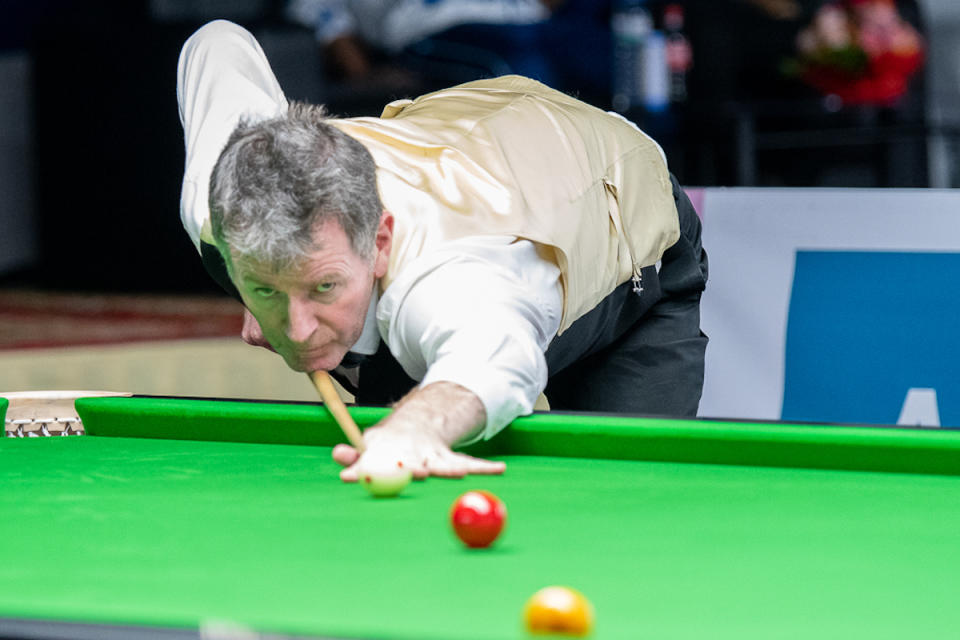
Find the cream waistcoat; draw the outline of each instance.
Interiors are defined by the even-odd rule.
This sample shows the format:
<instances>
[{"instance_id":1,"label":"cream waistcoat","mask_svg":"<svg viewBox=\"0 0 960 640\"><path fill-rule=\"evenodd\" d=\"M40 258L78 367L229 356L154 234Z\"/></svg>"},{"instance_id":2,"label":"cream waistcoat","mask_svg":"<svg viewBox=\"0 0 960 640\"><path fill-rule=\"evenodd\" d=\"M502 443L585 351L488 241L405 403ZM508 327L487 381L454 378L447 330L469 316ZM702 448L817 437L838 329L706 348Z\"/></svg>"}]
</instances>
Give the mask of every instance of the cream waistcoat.
<instances>
[{"instance_id":1,"label":"cream waistcoat","mask_svg":"<svg viewBox=\"0 0 960 640\"><path fill-rule=\"evenodd\" d=\"M510 235L537 242L560 269L564 295L561 333L618 286L657 261L679 237L679 225L668 172L657 144L626 121L524 77L509 76L477 81L387 105L380 118L335 119L328 121L365 145L377 165L378 186L384 206L396 217L389 269L380 286L385 290L406 264L445 242L474 235Z\"/></svg>"}]
</instances>

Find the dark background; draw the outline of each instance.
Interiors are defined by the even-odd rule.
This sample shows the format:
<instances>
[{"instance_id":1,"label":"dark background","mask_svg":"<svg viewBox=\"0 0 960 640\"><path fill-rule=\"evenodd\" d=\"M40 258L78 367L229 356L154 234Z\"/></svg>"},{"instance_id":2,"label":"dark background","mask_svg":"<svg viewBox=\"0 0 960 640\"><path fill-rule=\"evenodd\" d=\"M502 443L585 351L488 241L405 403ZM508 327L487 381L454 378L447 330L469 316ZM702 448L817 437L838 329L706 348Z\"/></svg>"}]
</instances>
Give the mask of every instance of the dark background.
<instances>
[{"instance_id":1,"label":"dark background","mask_svg":"<svg viewBox=\"0 0 960 640\"><path fill-rule=\"evenodd\" d=\"M34 260L0 276L0 284L78 290L220 292L206 275L179 219L179 193L183 167L183 143L175 96L177 58L183 41L209 18L226 17L250 29L260 40L289 98L325 102L336 115L378 115L385 102L435 88L443 74L416 76L401 86L385 82L347 83L331 74L309 31L284 19L282 2L16 1L6 3L0 26L0 51L27 51L31 62L30 101L32 114L33 218L39 250ZM821 0L804 0L797 18L777 21L741 0L685 1L686 34L693 46L695 64L689 75L689 100L666 119L637 111L627 114L664 144L672 170L685 185L896 187L925 187L928 181L924 142L924 75L918 76L904 100L894 107L829 110L817 95L780 75L779 62L792 53L795 34L808 21ZM900 2L902 14L924 32L924 19L915 1ZM600 24L609 24L609 3L596 2L592 14ZM582 97L606 109L610 106L603 91L582 91ZM389 66L411 65L409 59L383 59L377 61ZM591 44L590 56L606 55Z\"/></svg>"}]
</instances>

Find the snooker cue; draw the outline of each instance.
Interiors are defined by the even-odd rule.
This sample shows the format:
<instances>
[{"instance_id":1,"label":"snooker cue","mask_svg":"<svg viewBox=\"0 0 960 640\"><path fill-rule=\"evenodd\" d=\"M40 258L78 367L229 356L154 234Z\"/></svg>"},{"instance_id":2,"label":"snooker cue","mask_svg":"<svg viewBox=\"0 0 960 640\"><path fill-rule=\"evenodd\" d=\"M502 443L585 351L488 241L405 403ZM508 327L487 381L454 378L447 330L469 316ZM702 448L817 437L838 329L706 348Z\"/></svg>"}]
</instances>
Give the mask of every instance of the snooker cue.
<instances>
[{"instance_id":1,"label":"snooker cue","mask_svg":"<svg viewBox=\"0 0 960 640\"><path fill-rule=\"evenodd\" d=\"M365 449L361 432L340 397L327 371L320 370L310 373L309 376L314 386L319 393L324 403L349 441L359 453L363 453Z\"/></svg>"}]
</instances>

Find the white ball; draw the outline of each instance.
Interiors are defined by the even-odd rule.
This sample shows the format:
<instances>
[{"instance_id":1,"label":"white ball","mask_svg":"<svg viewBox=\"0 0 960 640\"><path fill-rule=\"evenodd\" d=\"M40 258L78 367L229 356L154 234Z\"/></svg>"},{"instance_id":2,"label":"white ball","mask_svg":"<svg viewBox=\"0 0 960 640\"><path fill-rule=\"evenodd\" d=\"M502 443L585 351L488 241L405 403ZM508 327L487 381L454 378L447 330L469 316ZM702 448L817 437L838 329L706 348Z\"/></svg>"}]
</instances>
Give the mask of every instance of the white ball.
<instances>
[{"instance_id":1,"label":"white ball","mask_svg":"<svg viewBox=\"0 0 960 640\"><path fill-rule=\"evenodd\" d=\"M408 469L398 468L395 471L371 473L361 472L358 478L359 483L372 495L376 497L392 497L397 495L412 481L412 474Z\"/></svg>"}]
</instances>

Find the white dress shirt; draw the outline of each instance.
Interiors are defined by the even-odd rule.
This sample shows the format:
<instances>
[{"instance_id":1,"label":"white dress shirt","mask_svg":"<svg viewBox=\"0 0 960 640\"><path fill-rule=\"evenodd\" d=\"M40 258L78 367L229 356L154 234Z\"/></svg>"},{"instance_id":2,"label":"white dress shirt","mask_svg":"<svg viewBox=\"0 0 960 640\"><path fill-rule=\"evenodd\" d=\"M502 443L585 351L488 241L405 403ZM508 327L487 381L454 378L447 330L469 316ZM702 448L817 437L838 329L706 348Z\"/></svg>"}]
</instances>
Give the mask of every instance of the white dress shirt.
<instances>
[{"instance_id":1,"label":"white dress shirt","mask_svg":"<svg viewBox=\"0 0 960 640\"><path fill-rule=\"evenodd\" d=\"M487 423L477 438L492 436L519 415L530 413L548 380L544 352L560 326L563 300L559 269L549 260L539 255L535 243L510 237L467 237L441 245L408 265L375 303L375 324L370 312L355 350L371 354L382 337L406 373L422 385L443 381L458 383L476 394L486 409ZM202 240L210 243L207 186L212 169L232 130L242 117L252 121L276 117L286 112L287 102L259 45L250 33L235 24L218 20L202 28L186 42L179 61L177 92L186 145L186 164L181 201L181 219L196 247Z\"/></svg>"}]
</instances>

